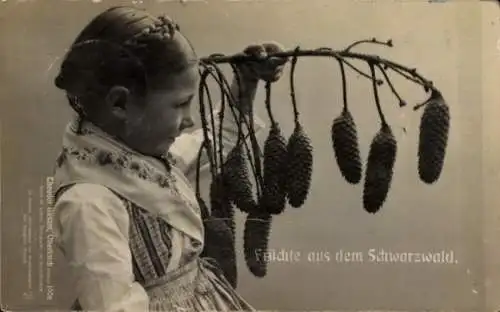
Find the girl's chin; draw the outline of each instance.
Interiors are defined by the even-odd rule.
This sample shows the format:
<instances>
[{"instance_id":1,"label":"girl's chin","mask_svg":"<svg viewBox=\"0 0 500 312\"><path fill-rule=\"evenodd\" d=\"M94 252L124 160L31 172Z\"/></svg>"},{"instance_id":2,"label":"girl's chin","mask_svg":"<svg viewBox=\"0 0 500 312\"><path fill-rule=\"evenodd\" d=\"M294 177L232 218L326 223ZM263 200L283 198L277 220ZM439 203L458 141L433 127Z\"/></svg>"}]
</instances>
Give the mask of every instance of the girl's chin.
<instances>
[{"instance_id":1,"label":"girl's chin","mask_svg":"<svg viewBox=\"0 0 500 312\"><path fill-rule=\"evenodd\" d=\"M173 143L174 143L175 139L168 139L168 140L164 142L158 146L158 151L160 151L164 154L166 154L169 150Z\"/></svg>"},{"instance_id":2,"label":"girl's chin","mask_svg":"<svg viewBox=\"0 0 500 312\"><path fill-rule=\"evenodd\" d=\"M169 138L162 142L157 144L153 149L150 149L150 151L148 154L151 156L158 157L162 157L166 155L170 149L170 148L175 141L175 138Z\"/></svg>"}]
</instances>

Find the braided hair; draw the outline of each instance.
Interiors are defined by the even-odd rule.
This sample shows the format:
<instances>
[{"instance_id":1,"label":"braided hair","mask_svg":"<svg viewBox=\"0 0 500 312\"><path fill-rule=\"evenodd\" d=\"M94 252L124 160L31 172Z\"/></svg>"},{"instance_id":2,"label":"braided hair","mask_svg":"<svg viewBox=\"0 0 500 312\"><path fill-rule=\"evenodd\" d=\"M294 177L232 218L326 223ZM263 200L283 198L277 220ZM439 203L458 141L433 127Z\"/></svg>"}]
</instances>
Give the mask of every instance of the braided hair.
<instances>
[{"instance_id":1,"label":"braided hair","mask_svg":"<svg viewBox=\"0 0 500 312\"><path fill-rule=\"evenodd\" d=\"M61 65L59 73L55 79L56 87L65 91L69 104L77 114L79 118L78 134L80 132L83 121L99 110L99 98L103 98L112 86L120 85L140 94L144 94L147 88L166 79L171 75L178 73L197 61L195 52L190 42L186 39L191 47L193 53L188 53L174 40L174 36L181 35L179 26L170 18L166 16L154 17L142 9L129 6L116 6L106 10L95 17L80 33L72 44Z\"/></svg>"}]
</instances>

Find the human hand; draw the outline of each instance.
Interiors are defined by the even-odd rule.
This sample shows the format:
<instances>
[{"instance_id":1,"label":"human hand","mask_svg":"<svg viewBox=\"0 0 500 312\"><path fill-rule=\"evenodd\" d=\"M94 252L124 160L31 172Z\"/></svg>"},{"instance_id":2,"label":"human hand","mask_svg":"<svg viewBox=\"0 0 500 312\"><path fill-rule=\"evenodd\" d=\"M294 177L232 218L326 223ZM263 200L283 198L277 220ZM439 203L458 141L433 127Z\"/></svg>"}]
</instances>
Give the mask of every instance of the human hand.
<instances>
[{"instance_id":1,"label":"human hand","mask_svg":"<svg viewBox=\"0 0 500 312\"><path fill-rule=\"evenodd\" d=\"M251 81L255 82L259 80L262 80L266 82L277 82L282 75L284 67L288 60L288 58L280 57L268 57L268 54L283 52L284 48L281 44L274 42L267 42L260 44L253 44L246 47L243 51L243 55L247 55L255 57L259 59L255 61L245 62L237 65L241 76L244 81Z\"/></svg>"}]
</instances>

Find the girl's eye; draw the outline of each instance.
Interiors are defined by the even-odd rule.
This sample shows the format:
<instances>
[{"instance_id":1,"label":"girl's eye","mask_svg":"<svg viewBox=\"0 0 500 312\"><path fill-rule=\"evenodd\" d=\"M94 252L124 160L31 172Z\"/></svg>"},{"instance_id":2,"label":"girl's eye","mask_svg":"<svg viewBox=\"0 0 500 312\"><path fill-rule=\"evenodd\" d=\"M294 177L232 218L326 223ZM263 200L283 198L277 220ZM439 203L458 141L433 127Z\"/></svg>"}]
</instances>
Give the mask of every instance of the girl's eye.
<instances>
[{"instance_id":1,"label":"girl's eye","mask_svg":"<svg viewBox=\"0 0 500 312\"><path fill-rule=\"evenodd\" d=\"M187 102L180 103L177 107L179 108L183 108L189 105L190 101L185 101Z\"/></svg>"},{"instance_id":2,"label":"girl's eye","mask_svg":"<svg viewBox=\"0 0 500 312\"><path fill-rule=\"evenodd\" d=\"M194 96L195 95L192 95L187 98L185 98L185 101L181 103L178 104L179 109L180 108L184 108L190 105L190 103L191 103Z\"/></svg>"}]
</instances>

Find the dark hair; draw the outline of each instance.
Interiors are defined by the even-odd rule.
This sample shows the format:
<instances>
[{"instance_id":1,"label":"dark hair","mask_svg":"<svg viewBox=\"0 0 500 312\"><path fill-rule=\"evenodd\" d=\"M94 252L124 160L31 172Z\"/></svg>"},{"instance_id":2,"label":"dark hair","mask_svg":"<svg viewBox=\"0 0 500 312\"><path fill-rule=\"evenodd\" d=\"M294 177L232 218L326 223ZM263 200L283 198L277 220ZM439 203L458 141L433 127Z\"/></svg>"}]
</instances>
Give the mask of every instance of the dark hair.
<instances>
[{"instance_id":1,"label":"dark hair","mask_svg":"<svg viewBox=\"0 0 500 312\"><path fill-rule=\"evenodd\" d=\"M139 93L145 92L146 88L165 79L170 75L180 72L197 60L191 43L193 55L188 55L173 38L177 35L181 35L179 27L171 18L165 16L155 17L149 14L145 10L129 6L117 6L106 10L94 18L81 32L71 46L61 65L60 72L55 80L55 84L58 88L66 91L69 102L72 107L82 118L95 109L91 104L95 102L95 97L105 95L109 88L115 85L120 85L130 88Z\"/></svg>"}]
</instances>

